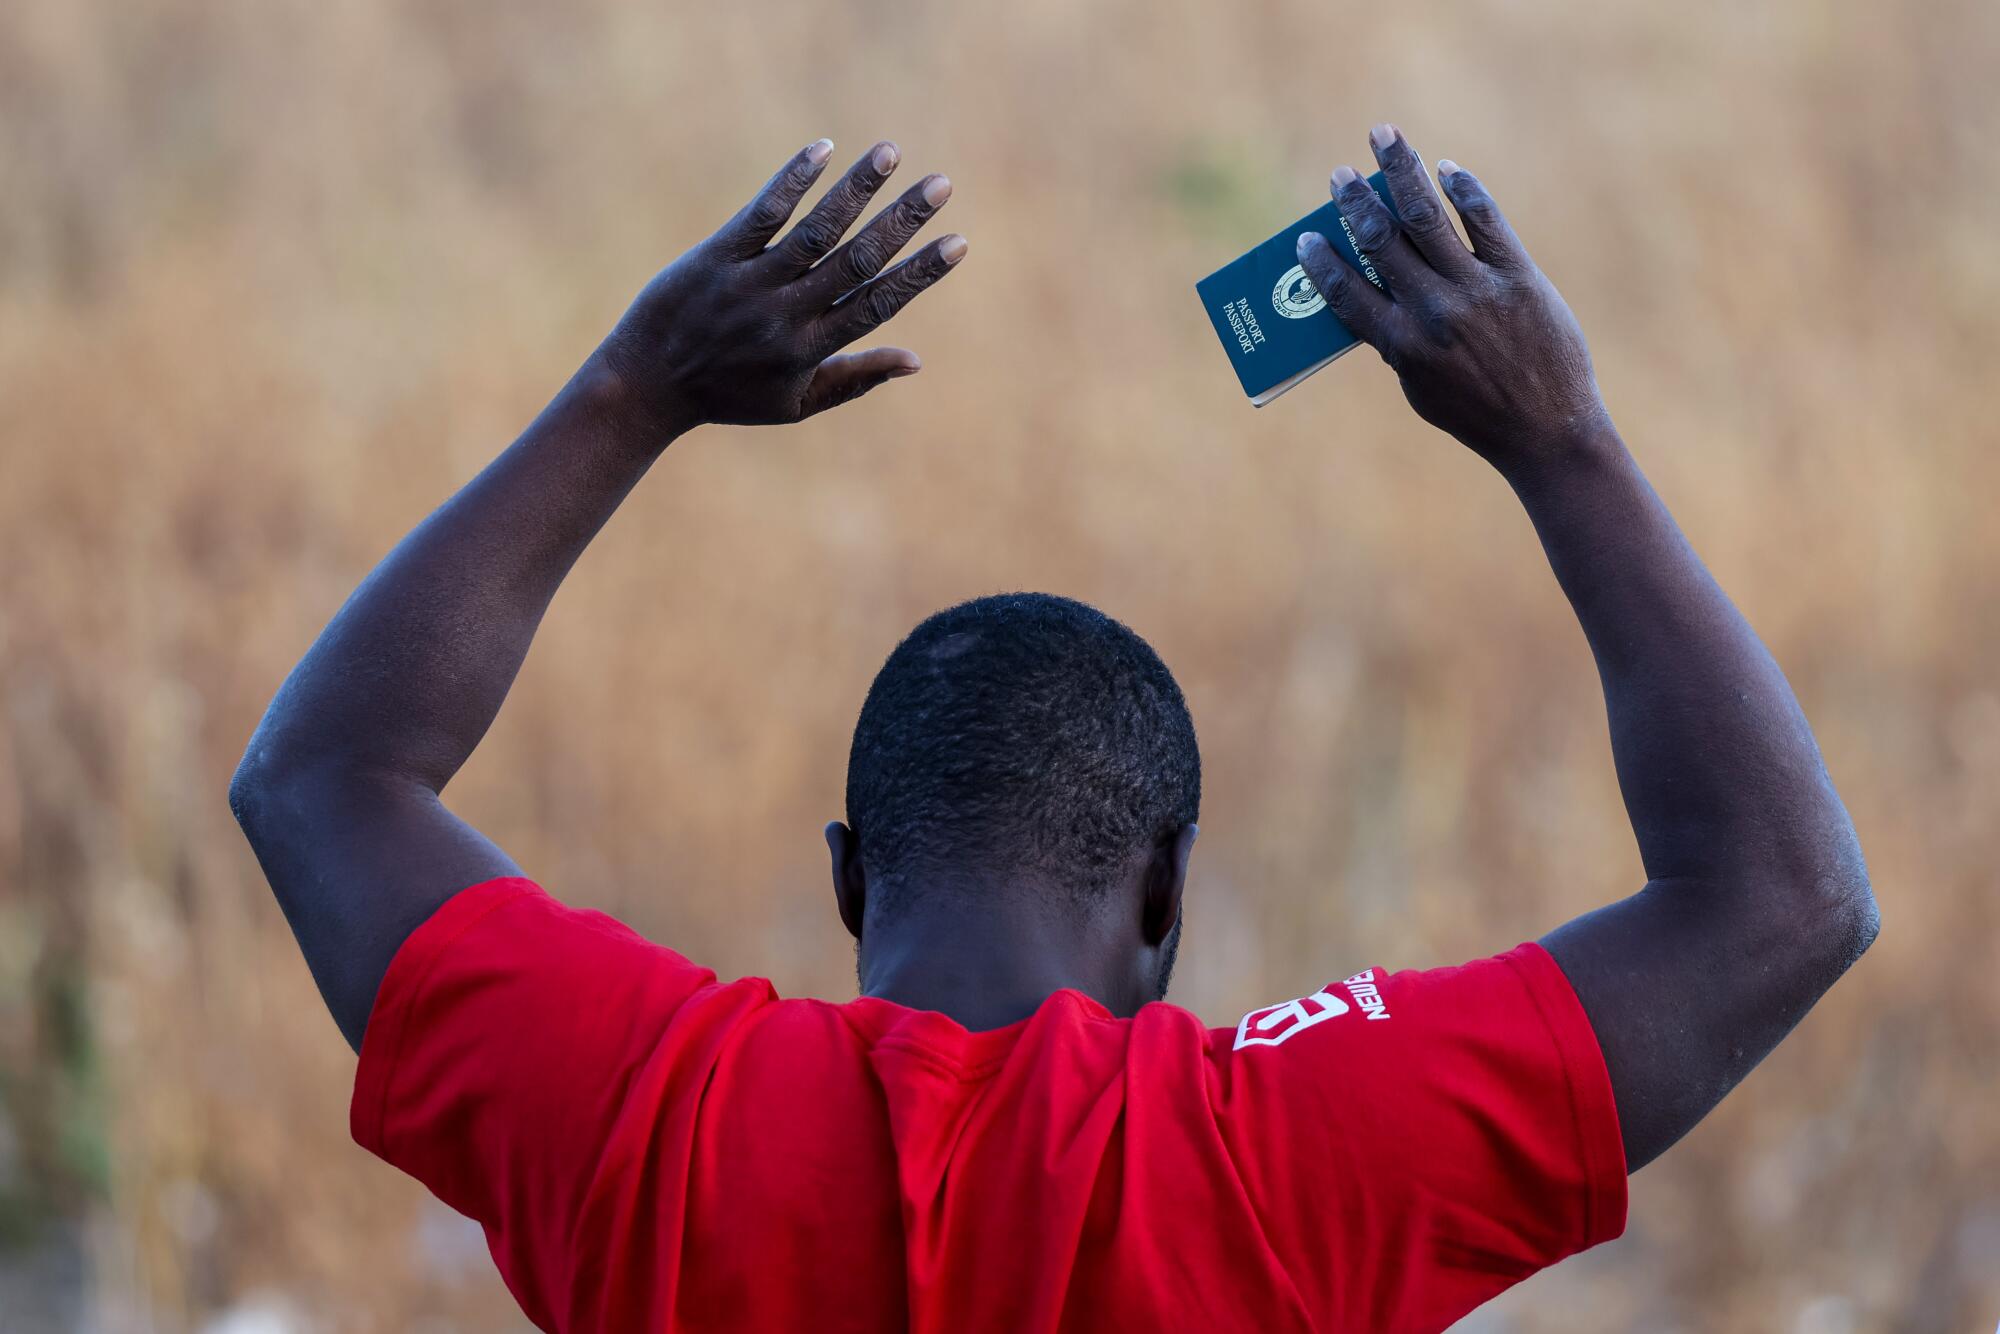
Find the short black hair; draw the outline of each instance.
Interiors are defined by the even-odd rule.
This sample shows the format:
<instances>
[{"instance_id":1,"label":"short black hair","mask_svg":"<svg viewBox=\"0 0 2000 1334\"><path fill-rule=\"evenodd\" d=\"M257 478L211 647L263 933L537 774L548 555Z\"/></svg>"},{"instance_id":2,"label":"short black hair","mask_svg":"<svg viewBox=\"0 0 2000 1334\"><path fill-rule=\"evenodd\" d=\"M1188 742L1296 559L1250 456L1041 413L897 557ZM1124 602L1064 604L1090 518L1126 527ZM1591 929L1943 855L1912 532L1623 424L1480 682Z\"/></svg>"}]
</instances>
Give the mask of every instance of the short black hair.
<instances>
[{"instance_id":1,"label":"short black hair","mask_svg":"<svg viewBox=\"0 0 2000 1334\"><path fill-rule=\"evenodd\" d=\"M1015 593L973 599L929 616L894 649L874 680L857 720L848 767L846 805L872 889L893 907L927 876L977 870L993 880L1026 873L1067 890L1080 906L1098 899L1138 859L1199 818L1200 760L1194 727L1181 690L1156 652L1132 630L1084 603L1047 594Z\"/></svg>"}]
</instances>

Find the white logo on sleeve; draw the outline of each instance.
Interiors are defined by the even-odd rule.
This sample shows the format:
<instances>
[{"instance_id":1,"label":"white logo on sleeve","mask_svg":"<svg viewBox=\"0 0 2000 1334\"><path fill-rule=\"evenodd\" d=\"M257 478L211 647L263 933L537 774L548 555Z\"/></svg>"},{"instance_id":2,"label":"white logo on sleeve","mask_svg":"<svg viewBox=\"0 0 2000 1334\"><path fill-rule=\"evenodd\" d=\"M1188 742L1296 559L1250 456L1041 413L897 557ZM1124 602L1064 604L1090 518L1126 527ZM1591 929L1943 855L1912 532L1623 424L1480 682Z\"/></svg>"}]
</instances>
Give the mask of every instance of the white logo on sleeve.
<instances>
[{"instance_id":1,"label":"white logo on sleeve","mask_svg":"<svg viewBox=\"0 0 2000 1334\"><path fill-rule=\"evenodd\" d=\"M1306 1028L1347 1013L1350 1008L1347 1003L1323 989L1308 996L1249 1012L1240 1022L1233 1049L1239 1050L1250 1045L1278 1045Z\"/></svg>"},{"instance_id":2,"label":"white logo on sleeve","mask_svg":"<svg viewBox=\"0 0 2000 1334\"><path fill-rule=\"evenodd\" d=\"M1358 1007L1369 1021L1387 1020L1391 1017L1375 979L1375 971L1370 969L1349 978L1340 984L1352 999L1352 1004L1333 994L1330 986L1304 997L1251 1011L1239 1023L1233 1051L1252 1045L1278 1045L1297 1033L1316 1024L1339 1017Z\"/></svg>"},{"instance_id":3,"label":"white logo on sleeve","mask_svg":"<svg viewBox=\"0 0 2000 1334\"><path fill-rule=\"evenodd\" d=\"M1358 1006L1364 1011L1368 1020L1387 1020L1391 1017L1375 981L1375 973L1372 968L1345 980L1343 984Z\"/></svg>"}]
</instances>

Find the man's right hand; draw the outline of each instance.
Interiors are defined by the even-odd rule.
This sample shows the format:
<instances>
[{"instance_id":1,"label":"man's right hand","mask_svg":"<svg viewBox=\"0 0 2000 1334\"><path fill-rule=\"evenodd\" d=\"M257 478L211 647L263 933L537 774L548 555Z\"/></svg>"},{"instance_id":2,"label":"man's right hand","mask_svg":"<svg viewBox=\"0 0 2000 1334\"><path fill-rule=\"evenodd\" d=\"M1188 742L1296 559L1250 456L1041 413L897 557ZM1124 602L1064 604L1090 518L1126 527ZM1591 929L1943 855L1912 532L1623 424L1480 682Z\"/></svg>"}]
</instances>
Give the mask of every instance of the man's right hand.
<instances>
[{"instance_id":1,"label":"man's right hand","mask_svg":"<svg viewBox=\"0 0 2000 1334\"><path fill-rule=\"evenodd\" d=\"M844 355L838 351L875 328L951 270L967 250L963 236L946 235L884 273L898 252L950 197L951 183L942 175L926 176L845 243L842 238L899 162L898 147L886 141L873 146L783 238L773 241L825 167L833 145L824 138L799 151L729 223L668 266L645 288L595 355L663 447L674 435L703 423L758 425L795 422L921 368L914 352L893 346Z\"/></svg>"},{"instance_id":2,"label":"man's right hand","mask_svg":"<svg viewBox=\"0 0 2000 1334\"><path fill-rule=\"evenodd\" d=\"M1471 447L1505 474L1596 433L1606 420L1582 331L1560 295L1531 259L1479 180L1447 160L1439 163L1440 179L1472 242L1470 250L1451 227L1421 160L1395 127L1381 124L1371 134L1371 144L1386 177L1401 223L1352 167L1337 167L1332 176L1332 193L1352 227L1357 246L1375 265L1388 290L1379 290L1352 268L1317 232L1299 237L1299 259L1342 323L1379 352L1398 377L1418 415Z\"/></svg>"}]
</instances>

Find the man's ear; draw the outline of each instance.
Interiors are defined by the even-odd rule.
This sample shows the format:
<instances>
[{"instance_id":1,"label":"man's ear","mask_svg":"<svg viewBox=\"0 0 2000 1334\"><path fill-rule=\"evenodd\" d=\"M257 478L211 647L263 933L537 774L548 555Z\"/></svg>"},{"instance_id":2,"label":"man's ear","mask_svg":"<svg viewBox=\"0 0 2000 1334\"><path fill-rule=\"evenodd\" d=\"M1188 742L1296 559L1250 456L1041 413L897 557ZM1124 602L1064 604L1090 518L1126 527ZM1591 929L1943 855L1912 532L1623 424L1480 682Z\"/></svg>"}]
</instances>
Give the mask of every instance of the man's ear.
<instances>
[{"instance_id":1,"label":"man's ear","mask_svg":"<svg viewBox=\"0 0 2000 1334\"><path fill-rule=\"evenodd\" d=\"M1141 930L1146 945L1159 946L1180 919L1186 876L1192 849L1199 832L1197 825L1189 824L1157 846L1145 870L1142 894Z\"/></svg>"},{"instance_id":2,"label":"man's ear","mask_svg":"<svg viewBox=\"0 0 2000 1334\"><path fill-rule=\"evenodd\" d=\"M850 828L840 821L832 821L825 826L823 832L831 857L831 871L838 910L842 923L856 941L861 939L865 916L866 884L858 838Z\"/></svg>"}]
</instances>

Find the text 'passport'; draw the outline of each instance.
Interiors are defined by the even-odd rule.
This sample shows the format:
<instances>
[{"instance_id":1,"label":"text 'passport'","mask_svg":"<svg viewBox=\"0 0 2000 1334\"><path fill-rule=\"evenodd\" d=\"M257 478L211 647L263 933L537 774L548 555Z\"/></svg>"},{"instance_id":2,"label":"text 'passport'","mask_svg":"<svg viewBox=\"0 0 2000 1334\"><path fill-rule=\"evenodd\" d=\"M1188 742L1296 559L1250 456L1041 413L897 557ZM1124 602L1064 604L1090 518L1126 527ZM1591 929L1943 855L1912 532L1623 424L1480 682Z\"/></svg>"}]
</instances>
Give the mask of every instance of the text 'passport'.
<instances>
[{"instance_id":1,"label":"text 'passport'","mask_svg":"<svg viewBox=\"0 0 2000 1334\"><path fill-rule=\"evenodd\" d=\"M1356 248L1351 228L1336 203L1329 202L1197 283L1196 290L1244 390L1255 407L1264 405L1358 344L1358 340L1335 316L1297 259L1297 239L1303 233L1314 230L1373 284L1383 286L1373 264ZM1379 171L1367 179L1380 198L1395 213L1384 176Z\"/></svg>"}]
</instances>

